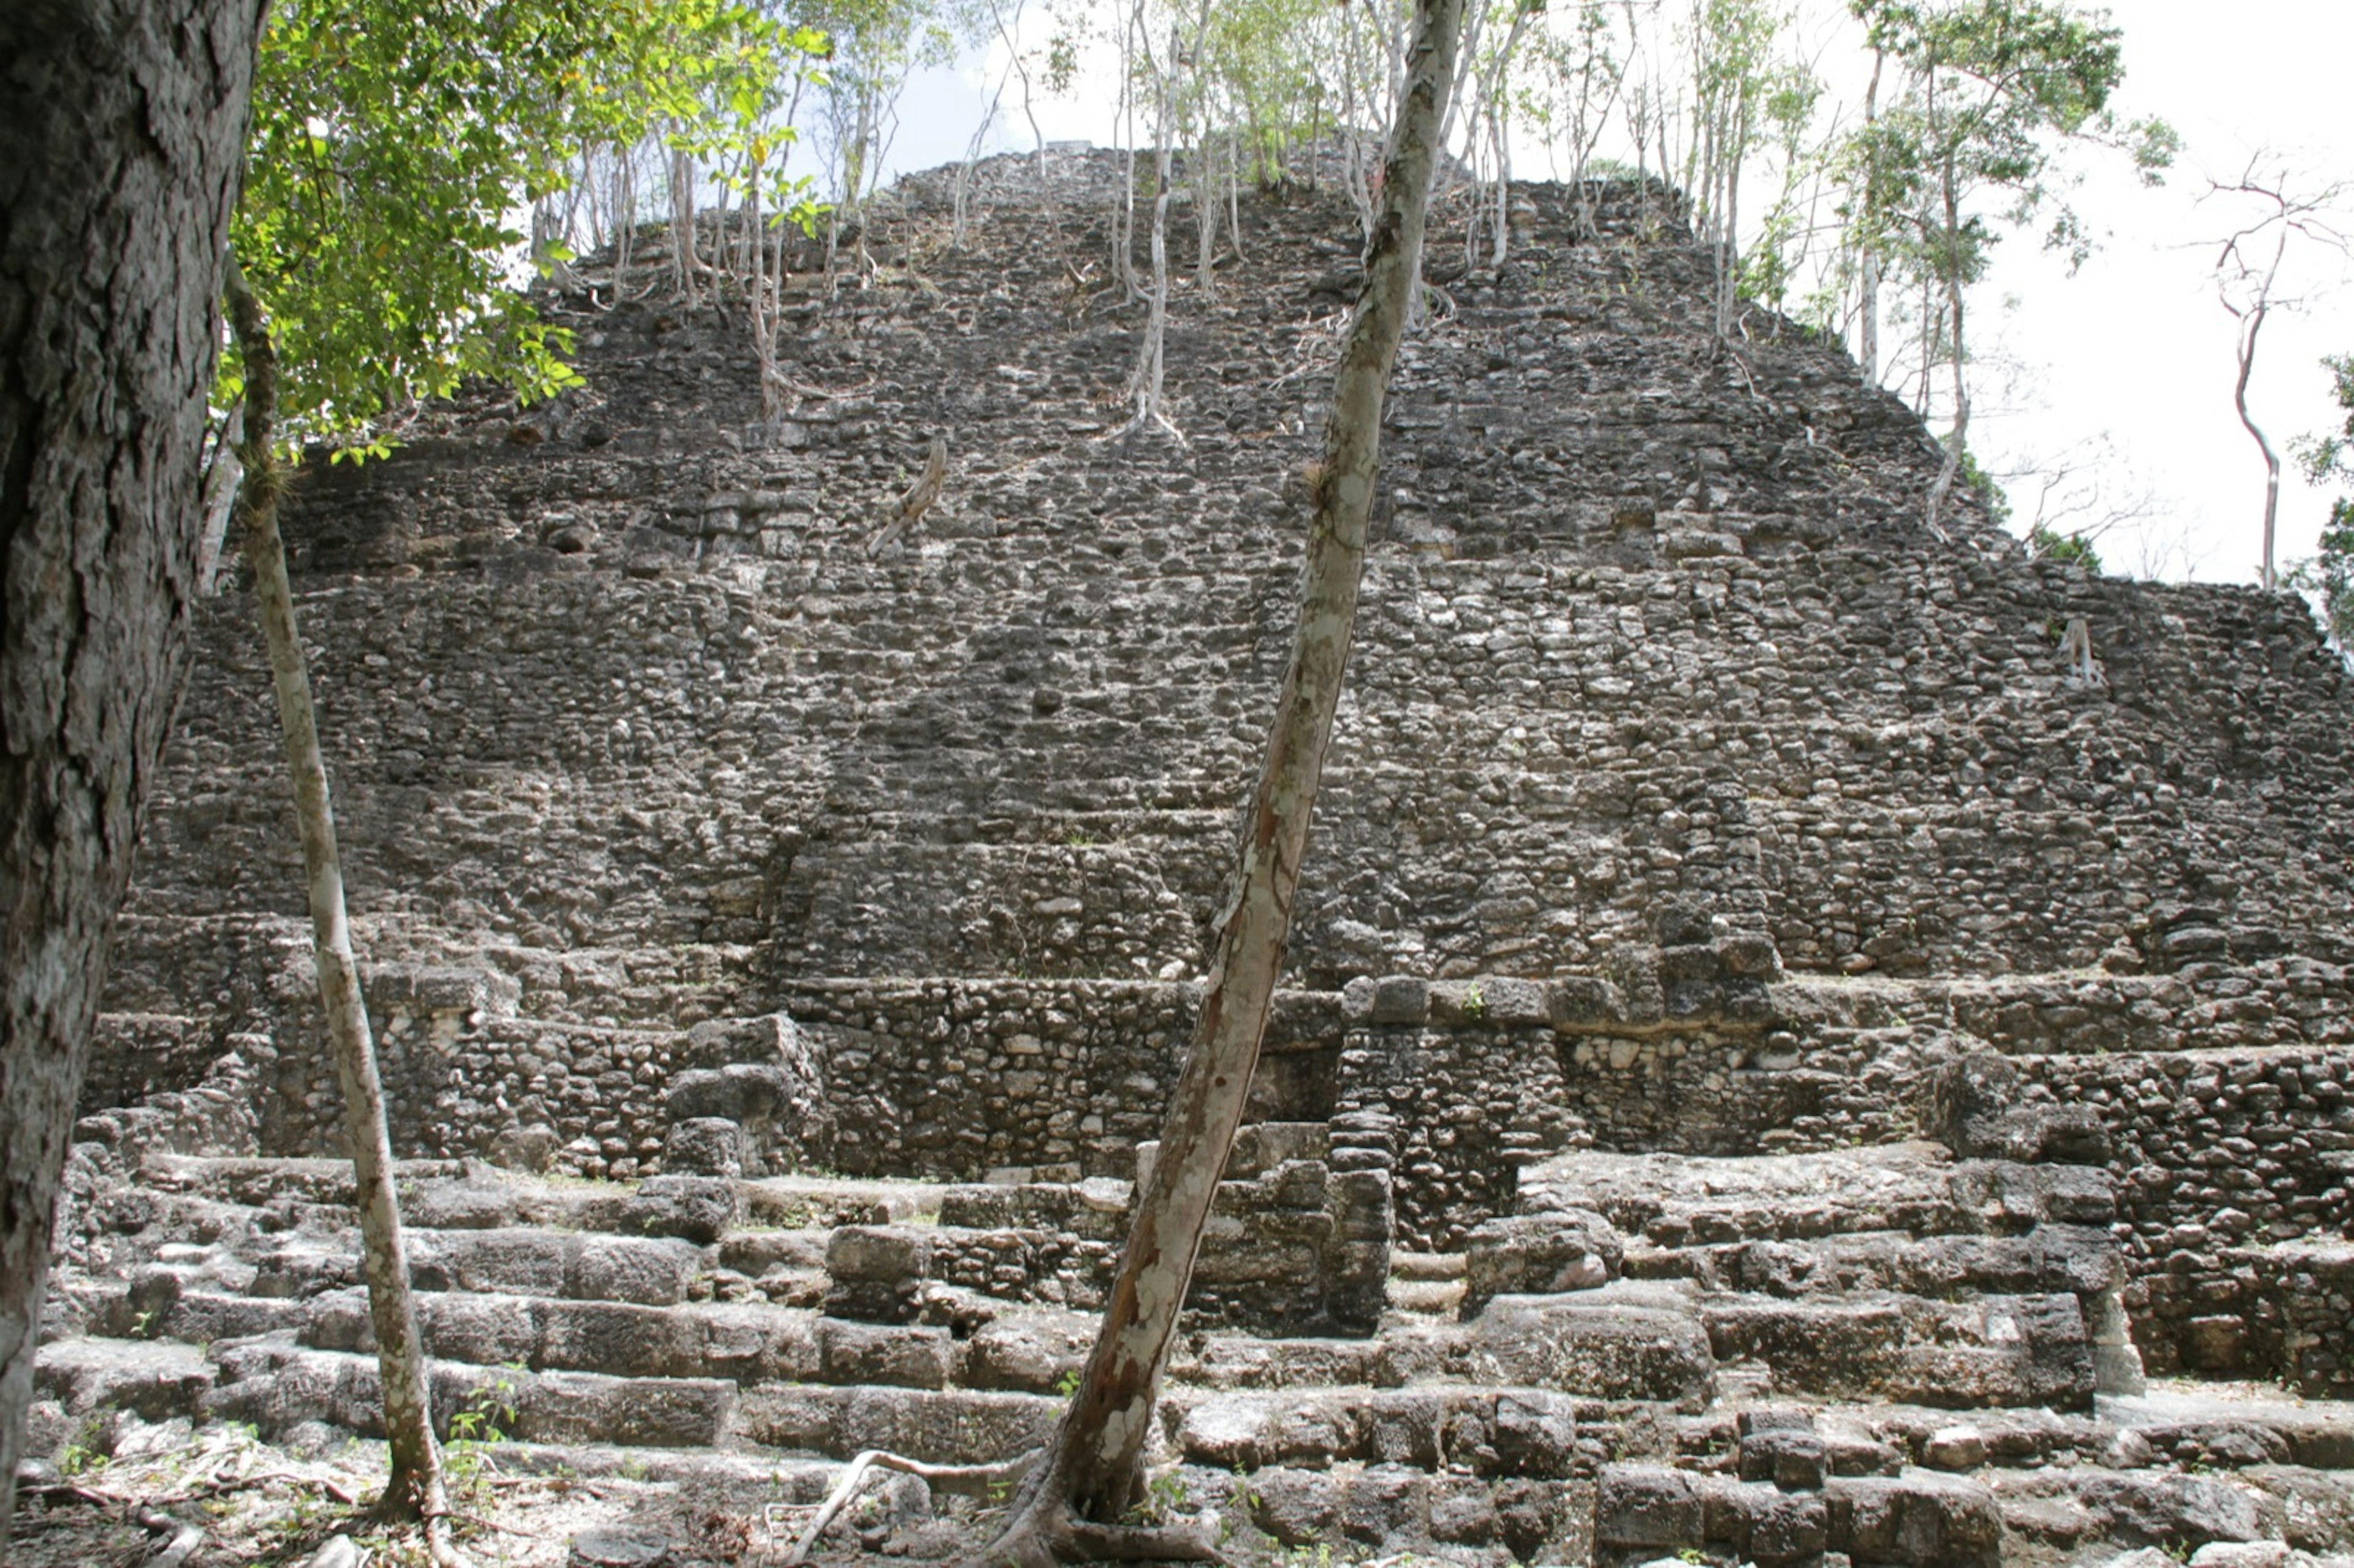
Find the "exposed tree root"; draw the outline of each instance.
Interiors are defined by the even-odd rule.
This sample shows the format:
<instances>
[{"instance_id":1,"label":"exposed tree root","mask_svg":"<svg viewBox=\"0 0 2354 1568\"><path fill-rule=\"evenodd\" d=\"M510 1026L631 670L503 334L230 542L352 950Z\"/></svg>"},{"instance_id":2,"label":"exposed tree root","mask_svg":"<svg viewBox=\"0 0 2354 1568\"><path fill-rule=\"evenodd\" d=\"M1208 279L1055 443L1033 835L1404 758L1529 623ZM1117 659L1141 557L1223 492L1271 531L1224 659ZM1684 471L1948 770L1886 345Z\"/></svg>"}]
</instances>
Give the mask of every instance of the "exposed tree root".
<instances>
[{"instance_id":1,"label":"exposed tree root","mask_svg":"<svg viewBox=\"0 0 2354 1568\"><path fill-rule=\"evenodd\" d=\"M182 1568L203 1543L204 1534L199 1527L183 1522L154 1510L141 1510L136 1519L143 1528L168 1536L166 1542L147 1563L144 1568Z\"/></svg>"},{"instance_id":2,"label":"exposed tree root","mask_svg":"<svg viewBox=\"0 0 2354 1568\"><path fill-rule=\"evenodd\" d=\"M1124 451L1131 445L1138 435L1156 427L1173 440L1181 449L1191 450L1189 440L1166 413L1156 408L1140 408L1130 419L1117 430L1098 439L1105 443L1118 443Z\"/></svg>"},{"instance_id":3,"label":"exposed tree root","mask_svg":"<svg viewBox=\"0 0 2354 1568\"><path fill-rule=\"evenodd\" d=\"M424 1539L429 1555L437 1568L472 1568L472 1561L459 1552L451 1539L447 1516L437 1514L426 1518L423 1521Z\"/></svg>"},{"instance_id":4,"label":"exposed tree root","mask_svg":"<svg viewBox=\"0 0 2354 1568\"><path fill-rule=\"evenodd\" d=\"M1225 1563L1225 1556L1193 1529L1182 1525L1105 1524L1075 1518L1066 1501L1057 1497L1033 1497L1021 1507L973 1563L974 1568L1060 1568L1083 1563L1182 1562Z\"/></svg>"},{"instance_id":5,"label":"exposed tree root","mask_svg":"<svg viewBox=\"0 0 2354 1568\"><path fill-rule=\"evenodd\" d=\"M916 1476L938 1491L983 1497L1018 1482L1037 1461L1041 1450L1033 1450L1002 1462L969 1465L934 1465L882 1450L864 1450L856 1455L782 1560L783 1568L802 1564L824 1531L852 1502L868 1477L879 1469Z\"/></svg>"}]
</instances>

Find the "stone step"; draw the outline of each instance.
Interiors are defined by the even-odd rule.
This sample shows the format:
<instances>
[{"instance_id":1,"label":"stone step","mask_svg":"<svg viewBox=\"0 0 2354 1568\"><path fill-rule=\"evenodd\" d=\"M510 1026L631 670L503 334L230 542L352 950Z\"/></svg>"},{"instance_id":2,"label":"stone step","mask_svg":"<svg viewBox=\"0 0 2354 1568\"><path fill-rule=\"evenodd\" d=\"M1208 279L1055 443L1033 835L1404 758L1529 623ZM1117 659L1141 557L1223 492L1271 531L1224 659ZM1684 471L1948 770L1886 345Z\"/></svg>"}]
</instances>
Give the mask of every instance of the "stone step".
<instances>
[{"instance_id":1,"label":"stone step","mask_svg":"<svg viewBox=\"0 0 2354 1568\"><path fill-rule=\"evenodd\" d=\"M1520 1174L1520 1206L1525 1213L1581 1210L1599 1213L1628 1238L1668 1249L1896 1231L1918 1236L2024 1234L2040 1224L2106 1225L2115 1219L2115 1184L2106 1170L2084 1165L2026 1165L2006 1160L1956 1160L1940 1144L1909 1143L1815 1153L1727 1158L1575 1151L1527 1166Z\"/></svg>"},{"instance_id":2,"label":"stone step","mask_svg":"<svg viewBox=\"0 0 2354 1568\"><path fill-rule=\"evenodd\" d=\"M191 1345L82 1338L43 1346L37 1365L37 1387L76 1414L101 1407L132 1410L146 1419L240 1420L272 1436L303 1422L321 1421L362 1436L382 1436L382 1404L375 1358L299 1347L284 1337L219 1346L217 1359ZM736 1393L734 1383L710 1378L630 1379L576 1372L542 1372L440 1363L429 1370L437 1425L446 1438L453 1413L476 1411L508 1435L547 1443L608 1443L663 1447L713 1446L724 1439Z\"/></svg>"},{"instance_id":3,"label":"stone step","mask_svg":"<svg viewBox=\"0 0 2354 1568\"><path fill-rule=\"evenodd\" d=\"M1328 1467L1337 1463L1392 1464L1430 1471L1459 1467L1479 1475L1567 1479L1580 1461L1575 1399L1548 1389L1454 1386L1406 1389L1326 1388L1310 1392L1198 1394L1189 1390L1172 1390L1161 1411L1183 1460L1220 1469L1248 1471L1270 1466Z\"/></svg>"},{"instance_id":4,"label":"stone step","mask_svg":"<svg viewBox=\"0 0 2354 1568\"><path fill-rule=\"evenodd\" d=\"M854 1223L885 1224L926 1218L937 1213L943 1186L928 1181L801 1175L737 1180L693 1176L656 1176L639 1182L548 1181L466 1160L397 1161L403 1220L411 1231L513 1231L535 1227L627 1236L675 1236L705 1245L739 1227L808 1228ZM253 1212L271 1211L269 1228L290 1230L314 1219L330 1231L355 1223L353 1177L348 1160L304 1158L157 1155L141 1166L139 1185L153 1194L197 1199ZM152 1223L151 1210L128 1217Z\"/></svg>"},{"instance_id":5,"label":"stone step","mask_svg":"<svg viewBox=\"0 0 2354 1568\"><path fill-rule=\"evenodd\" d=\"M2041 1405L2067 1409L2089 1409L2098 1383L2093 1342L2080 1300L2071 1294L1992 1295L1955 1302L1885 1292L1819 1301L1754 1296L1707 1298L1698 1309L1719 1362L1750 1362L1766 1370L1776 1396L1882 1400L1959 1408Z\"/></svg>"},{"instance_id":6,"label":"stone step","mask_svg":"<svg viewBox=\"0 0 2354 1568\"><path fill-rule=\"evenodd\" d=\"M1893 1477L1831 1477L1812 1487L1788 1490L1770 1480L1751 1481L1646 1464L1618 1464L1604 1467L1598 1478L1594 1528L1595 1561L1599 1568L1624 1568L1684 1553L1719 1553L1764 1564L1819 1561L1826 1551L1893 1568L1993 1568L2001 1561L2004 1523L1992 1492L1979 1482L1935 1472L1909 1470Z\"/></svg>"},{"instance_id":7,"label":"stone step","mask_svg":"<svg viewBox=\"0 0 2354 1568\"><path fill-rule=\"evenodd\" d=\"M2111 1234L2093 1226L2043 1224L2020 1235L1914 1235L1903 1231L1849 1232L1817 1237L1691 1244L1664 1247L1639 1242L1626 1248L1623 1269L1629 1278L1687 1278L1712 1291L1798 1298L1890 1292L1947 1300L1980 1294L2064 1292L2088 1297L2120 1286L2124 1269Z\"/></svg>"}]
</instances>

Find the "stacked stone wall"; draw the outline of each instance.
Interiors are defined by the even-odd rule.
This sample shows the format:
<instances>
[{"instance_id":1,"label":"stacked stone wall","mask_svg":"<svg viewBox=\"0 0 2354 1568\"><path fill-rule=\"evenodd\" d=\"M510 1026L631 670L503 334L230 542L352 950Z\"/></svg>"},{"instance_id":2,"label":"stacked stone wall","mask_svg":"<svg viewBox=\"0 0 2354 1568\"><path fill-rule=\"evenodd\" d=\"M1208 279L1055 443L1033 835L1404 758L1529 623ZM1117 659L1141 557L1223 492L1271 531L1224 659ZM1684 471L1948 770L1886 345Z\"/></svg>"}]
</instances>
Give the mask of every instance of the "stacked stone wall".
<instances>
[{"instance_id":1,"label":"stacked stone wall","mask_svg":"<svg viewBox=\"0 0 2354 1568\"><path fill-rule=\"evenodd\" d=\"M2323 1391L2354 1380L2342 1334L2327 1344L2290 1344L2311 1315L2296 1305L2317 1291L2296 1260L2302 1245L2354 1236L2354 1048L2319 1052L2247 1051L2023 1058L2020 1065L2053 1100L2094 1107L2111 1136L2119 1197L2120 1230L2134 1277L2126 1295L2144 1358L2155 1372L2285 1372Z\"/></svg>"},{"instance_id":2,"label":"stacked stone wall","mask_svg":"<svg viewBox=\"0 0 2354 1568\"><path fill-rule=\"evenodd\" d=\"M578 336L586 387L533 410L470 390L386 462L306 471L286 515L359 927L403 1152L490 1157L608 1178L658 1169L686 1079L700 1118L753 1106L750 1164L967 1180L1010 1171L1122 1176L1159 1126L1289 638L1310 461L1355 260L1345 203L1326 190L1246 197L1243 263L1175 311L1170 387L1186 442L1112 440L1138 323L1078 289L1122 174L1117 157L1059 155L981 168L973 241L947 246L947 184L917 180L872 207L864 285L792 296L783 344L796 406L767 421L740 323L658 302L544 301ZM1919 521L1939 454L1912 413L1809 334L1759 316L1735 346L1709 341L1708 263L1660 193L1601 188L1598 230L1580 228L1573 192L1516 192L1512 259L1499 269L1434 266L1444 305L1401 355L1354 660L1298 904L1288 1010L1254 1093L1262 1118L1388 1117L1402 1240L1437 1248L1507 1206L1517 1165L1559 1149L1810 1151L1916 1136L1937 1065L1989 1044L2110 1124L2154 1358L2227 1339L2267 1366L2306 1355L2314 1330L2271 1308L2332 1265L2235 1254L2344 1237L2330 1086L2353 1042L2354 736L2345 670L2292 596L2107 580L2025 554L1967 499L1935 537ZM86 1109L190 1087L235 1037L270 1041L254 1137L266 1150L330 1148L338 1118L311 997L297 859L250 605L236 587L196 610L197 671L154 800ZM952 453L942 501L900 546L865 549L935 433ZM2244 1063L2296 1072L2279 1104L2214 1112L2190 1090L2207 1054L2230 1097ZM2276 1213L2235 1202L2209 1156L2239 1137ZM808 1031L790 1070L737 1023L783 1014ZM2060 649L2081 620L2102 670L2085 682ZM2223 1212L2246 1212L2264 1234L2214 1236Z\"/></svg>"}]
</instances>

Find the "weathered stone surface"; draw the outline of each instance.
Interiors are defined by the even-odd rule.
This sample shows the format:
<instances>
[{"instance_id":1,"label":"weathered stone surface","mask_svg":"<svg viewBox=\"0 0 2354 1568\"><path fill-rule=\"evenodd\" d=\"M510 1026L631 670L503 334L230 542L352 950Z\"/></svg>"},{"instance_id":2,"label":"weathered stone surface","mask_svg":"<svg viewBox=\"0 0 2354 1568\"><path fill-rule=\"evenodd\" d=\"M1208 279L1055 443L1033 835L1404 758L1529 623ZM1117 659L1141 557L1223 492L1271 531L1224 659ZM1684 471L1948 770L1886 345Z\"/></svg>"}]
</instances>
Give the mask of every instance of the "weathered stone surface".
<instances>
[{"instance_id":1,"label":"weathered stone surface","mask_svg":"<svg viewBox=\"0 0 2354 1568\"><path fill-rule=\"evenodd\" d=\"M1827 1485L1829 1545L1856 1560L1928 1568L1945 1563L1962 1568L1991 1568L2000 1561L2003 1523L1993 1498L1981 1484L1924 1471L1909 1471L1896 1478L1833 1478Z\"/></svg>"},{"instance_id":2,"label":"weathered stone surface","mask_svg":"<svg viewBox=\"0 0 2354 1568\"><path fill-rule=\"evenodd\" d=\"M1685 1472L1649 1466L1613 1465L1601 1473L1596 1510L1596 1542L1615 1548L1654 1547L1671 1549L1698 1546L1705 1540L1702 1501L1694 1479Z\"/></svg>"},{"instance_id":3,"label":"weathered stone surface","mask_svg":"<svg viewBox=\"0 0 2354 1568\"><path fill-rule=\"evenodd\" d=\"M1646 1399L1696 1407L1711 1393L1715 1361L1698 1316L1668 1297L1624 1289L1605 1300L1600 1291L1553 1297L1512 1296L1495 1298L1469 1328L1477 1352L1503 1380L1608 1399Z\"/></svg>"},{"instance_id":4,"label":"weathered stone surface","mask_svg":"<svg viewBox=\"0 0 2354 1568\"><path fill-rule=\"evenodd\" d=\"M1535 1214L1501 1217L1474 1228L1464 1240L1466 1288L1461 1311L1466 1319L1474 1317L1494 1297L1504 1294L1548 1294L1599 1287L1617 1277L1625 1253L1620 1236L1607 1220L1591 1211L1553 1210Z\"/></svg>"},{"instance_id":5,"label":"weathered stone surface","mask_svg":"<svg viewBox=\"0 0 2354 1568\"><path fill-rule=\"evenodd\" d=\"M673 1543L669 1538L641 1531L614 1530L586 1531L574 1537L569 1547L569 1562L577 1568L663 1568L673 1561Z\"/></svg>"},{"instance_id":6,"label":"weathered stone surface","mask_svg":"<svg viewBox=\"0 0 2354 1568\"><path fill-rule=\"evenodd\" d=\"M673 1123L663 1146L663 1167L671 1174L737 1179L746 1174L744 1151L745 1133L739 1121L716 1117L697 1117Z\"/></svg>"}]
</instances>

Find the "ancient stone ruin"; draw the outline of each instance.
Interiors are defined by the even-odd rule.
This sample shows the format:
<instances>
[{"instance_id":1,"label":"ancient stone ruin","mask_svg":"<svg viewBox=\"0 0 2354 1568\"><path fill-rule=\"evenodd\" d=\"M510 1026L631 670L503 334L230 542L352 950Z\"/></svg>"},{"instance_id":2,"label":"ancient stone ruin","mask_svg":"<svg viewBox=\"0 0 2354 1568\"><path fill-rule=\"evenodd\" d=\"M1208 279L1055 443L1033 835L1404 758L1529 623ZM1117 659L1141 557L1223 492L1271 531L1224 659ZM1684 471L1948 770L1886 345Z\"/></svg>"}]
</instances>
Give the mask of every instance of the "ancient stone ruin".
<instances>
[{"instance_id":1,"label":"ancient stone ruin","mask_svg":"<svg viewBox=\"0 0 2354 1568\"><path fill-rule=\"evenodd\" d=\"M1400 366L1359 641L1279 1008L1165 1395L1158 1449L1191 1499L1287 1547L1502 1563L2104 1562L2135 1548L2238 1563L2354 1550L2354 690L2297 601L2239 588L2131 584L2030 558L1970 503L1935 533L1921 519L1935 445L1837 350L1761 313L1712 346L1702 255L1665 190L1607 186L1585 238L1558 186L1519 191L1507 265L1466 272L1438 229L1432 318ZM546 307L576 334L587 387L530 410L481 397L436 413L390 461L308 473L289 520L443 1418L498 1388L514 1463L604 1467L805 1504L864 1446L945 1461L1004 1457L1044 1433L1077 1367L1165 1102L1288 636L1311 458L1356 249L1343 201L1297 187L1244 200L1241 262L1177 302L1168 354L1179 429L1116 441L1136 319L1102 293L1118 159L1072 151L982 164L968 245L949 246L950 175L909 179L868 217L872 279L797 293L785 343L796 410L765 424L741 323L652 294L663 239ZM37 1442L55 1446L104 1415L244 1421L296 1447L376 1431L375 1374L264 664L235 588L203 607L200 658L119 940L40 1358ZM938 435L950 454L941 502L889 547L864 548Z\"/></svg>"}]
</instances>

